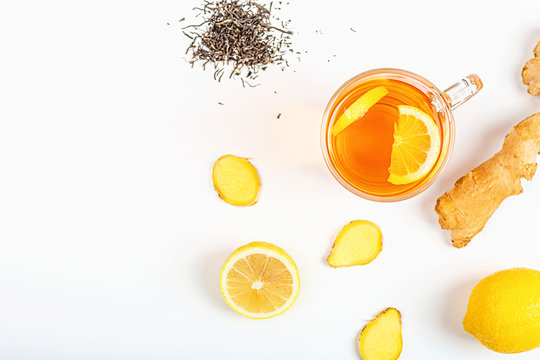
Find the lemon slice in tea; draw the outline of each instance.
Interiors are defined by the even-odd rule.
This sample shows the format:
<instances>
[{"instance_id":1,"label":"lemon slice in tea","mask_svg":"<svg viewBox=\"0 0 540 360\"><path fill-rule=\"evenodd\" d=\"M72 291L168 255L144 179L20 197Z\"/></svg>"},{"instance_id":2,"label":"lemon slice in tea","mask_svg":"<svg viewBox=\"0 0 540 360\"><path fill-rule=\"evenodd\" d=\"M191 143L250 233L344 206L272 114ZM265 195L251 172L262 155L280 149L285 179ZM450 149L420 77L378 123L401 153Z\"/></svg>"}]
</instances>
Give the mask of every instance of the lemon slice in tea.
<instances>
[{"instance_id":1,"label":"lemon slice in tea","mask_svg":"<svg viewBox=\"0 0 540 360\"><path fill-rule=\"evenodd\" d=\"M392 148L388 182L397 185L411 183L420 179L427 175L435 164L438 158L440 151L441 141L438 127L433 119L427 114L416 107L405 105L398 105L399 115L397 122L394 125L394 140Z\"/></svg>"},{"instance_id":2,"label":"lemon slice in tea","mask_svg":"<svg viewBox=\"0 0 540 360\"><path fill-rule=\"evenodd\" d=\"M388 90L383 86L379 86L368 91L347 108L334 124L332 130L332 135L335 136L337 135L354 122L364 116L370 108L388 94Z\"/></svg>"}]
</instances>

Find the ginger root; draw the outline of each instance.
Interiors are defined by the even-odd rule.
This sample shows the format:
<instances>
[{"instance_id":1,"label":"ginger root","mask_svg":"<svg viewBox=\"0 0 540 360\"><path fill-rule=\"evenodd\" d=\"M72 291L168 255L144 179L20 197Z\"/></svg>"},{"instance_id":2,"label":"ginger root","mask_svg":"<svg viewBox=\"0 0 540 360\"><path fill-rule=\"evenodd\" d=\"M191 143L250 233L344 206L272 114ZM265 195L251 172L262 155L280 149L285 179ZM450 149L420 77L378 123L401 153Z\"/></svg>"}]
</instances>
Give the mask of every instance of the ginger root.
<instances>
[{"instance_id":1,"label":"ginger root","mask_svg":"<svg viewBox=\"0 0 540 360\"><path fill-rule=\"evenodd\" d=\"M213 185L221 199L232 205L241 206L247 206L254 205L258 198L260 187L260 181L257 171L253 165L246 159L232 155L226 155L219 158L214 164L212 174Z\"/></svg>"},{"instance_id":2,"label":"ginger root","mask_svg":"<svg viewBox=\"0 0 540 360\"><path fill-rule=\"evenodd\" d=\"M375 319L370 322L362 331L359 338L359 350L363 360L397 360L401 354L403 345L402 334L401 315L399 311L393 308L388 308L377 315Z\"/></svg>"},{"instance_id":3,"label":"ginger root","mask_svg":"<svg viewBox=\"0 0 540 360\"><path fill-rule=\"evenodd\" d=\"M512 128L506 136L501 150L491 158L458 180L453 188L438 199L434 210L439 214L439 221L441 228L450 230L453 246L460 248L468 244L473 237L481 231L488 220L499 206L503 200L510 196L522 193L521 178L531 180L537 168L536 157L540 152L540 112L527 118Z\"/></svg>"},{"instance_id":4,"label":"ginger root","mask_svg":"<svg viewBox=\"0 0 540 360\"><path fill-rule=\"evenodd\" d=\"M363 220L357 220L349 223L339 233L335 240L330 254L327 259L328 264L333 267L343 267L357 265L364 265L369 263L376 258L382 249L382 234L380 230L374 223Z\"/></svg>"},{"instance_id":5,"label":"ginger root","mask_svg":"<svg viewBox=\"0 0 540 360\"><path fill-rule=\"evenodd\" d=\"M536 46L534 50L534 58L530 59L525 65L522 71L522 79L524 84L528 86L528 93L532 95L540 95L540 40Z\"/></svg>"}]
</instances>

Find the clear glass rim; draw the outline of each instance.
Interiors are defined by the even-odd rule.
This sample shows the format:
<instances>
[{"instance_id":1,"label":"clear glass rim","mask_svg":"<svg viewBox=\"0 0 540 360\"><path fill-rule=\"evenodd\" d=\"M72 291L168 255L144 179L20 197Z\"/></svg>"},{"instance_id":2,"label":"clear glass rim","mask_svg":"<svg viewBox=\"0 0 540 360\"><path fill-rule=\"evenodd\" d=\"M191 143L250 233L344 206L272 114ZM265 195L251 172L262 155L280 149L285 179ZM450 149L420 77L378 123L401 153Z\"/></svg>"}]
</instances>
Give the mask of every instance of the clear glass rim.
<instances>
[{"instance_id":1,"label":"clear glass rim","mask_svg":"<svg viewBox=\"0 0 540 360\"><path fill-rule=\"evenodd\" d=\"M443 93L436 86L426 79L419 75L405 70L394 68L379 68L363 72L347 80L333 95L330 99L324 112L321 127L321 148L326 165L333 177L345 188L354 194L368 200L379 202L393 202L402 201L413 197L423 192L431 186L441 175L448 163L453 150L455 139L455 123L450 105ZM444 112L448 121L449 128L448 133L448 147L439 167L428 181L413 191L402 195L390 196L376 196L362 191L354 187L341 176L332 161L329 151L331 140L328 124L331 118L331 112L338 98L351 87L368 77L374 75L398 75L408 77L421 83L432 90L442 104L444 104Z\"/></svg>"}]
</instances>

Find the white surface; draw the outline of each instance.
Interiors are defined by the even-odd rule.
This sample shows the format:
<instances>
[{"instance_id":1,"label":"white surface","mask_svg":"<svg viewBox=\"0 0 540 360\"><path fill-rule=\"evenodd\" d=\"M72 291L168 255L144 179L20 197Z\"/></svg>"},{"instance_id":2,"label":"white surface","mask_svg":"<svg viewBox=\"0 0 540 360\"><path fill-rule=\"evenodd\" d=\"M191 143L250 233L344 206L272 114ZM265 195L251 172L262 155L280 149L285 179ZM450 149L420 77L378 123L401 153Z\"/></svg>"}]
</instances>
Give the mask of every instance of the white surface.
<instances>
[{"instance_id":1,"label":"white surface","mask_svg":"<svg viewBox=\"0 0 540 360\"><path fill-rule=\"evenodd\" d=\"M389 305L403 313L404 349L401 359L539 359L540 350L509 357L491 352L462 330L461 323L470 290L480 278L495 271L515 266L540 268L538 228L540 178L526 184L525 193L507 200L469 246L460 250L450 247L448 234L440 230L433 210L435 199L463 174L498 150L510 126L540 109L540 99L529 96L520 81L520 71L540 36L540 4L537 0L504 2L454 1L445 4L428 1L294 1L283 9L283 17L293 19L295 49L309 52L287 72L272 71L261 76L261 87L243 89L238 82L215 83L210 73L192 69L181 59L187 43L176 24L199 0L151 1L27 1L2 1L0 13L0 359L357 359L356 338L368 319ZM386 65L415 71L443 88L473 71L484 79L485 89L455 113L457 124L456 150L442 178L422 195L402 203L382 204L361 200L340 187L325 168L319 149L319 123L328 98L345 80L362 71ZM285 315L265 321L248 320L230 311L219 294L218 277L222 263L235 248L256 239L281 245L295 259L301 272L302 288L296 304ZM259 204L249 208L234 208L219 200L209 182L212 161L227 153L251 157L264 182ZM332 270L324 261L337 231L351 219L369 219L380 225L384 235L384 250L370 266Z\"/></svg>"}]
</instances>

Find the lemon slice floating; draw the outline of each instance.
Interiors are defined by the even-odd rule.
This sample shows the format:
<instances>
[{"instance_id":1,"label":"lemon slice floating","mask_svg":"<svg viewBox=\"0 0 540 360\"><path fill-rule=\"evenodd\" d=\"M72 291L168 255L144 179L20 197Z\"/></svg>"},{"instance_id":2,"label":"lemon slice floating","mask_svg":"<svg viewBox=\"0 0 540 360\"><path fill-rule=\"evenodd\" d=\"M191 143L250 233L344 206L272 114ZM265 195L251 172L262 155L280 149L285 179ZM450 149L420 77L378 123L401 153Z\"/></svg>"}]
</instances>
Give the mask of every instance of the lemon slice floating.
<instances>
[{"instance_id":1,"label":"lemon slice floating","mask_svg":"<svg viewBox=\"0 0 540 360\"><path fill-rule=\"evenodd\" d=\"M394 125L394 140L391 155L391 159L388 182L398 185L410 183L418 180L427 175L437 161L440 151L441 142L438 128L434 120L428 115L416 107L404 105L398 105L399 115L397 122Z\"/></svg>"},{"instance_id":2,"label":"lemon slice floating","mask_svg":"<svg viewBox=\"0 0 540 360\"><path fill-rule=\"evenodd\" d=\"M364 116L370 108L388 94L388 90L383 86L379 86L368 91L352 104L345 111L334 124L332 130L332 135L335 136L337 135L354 122Z\"/></svg>"},{"instance_id":3,"label":"lemon slice floating","mask_svg":"<svg viewBox=\"0 0 540 360\"><path fill-rule=\"evenodd\" d=\"M220 276L220 287L222 295L230 308L241 315L254 319L264 319L282 314L292 306L298 296L300 285L299 273L296 265L290 256L282 249L275 245L263 242L253 242L239 248L231 254L222 268Z\"/></svg>"}]
</instances>

